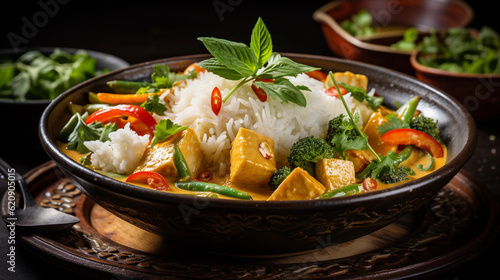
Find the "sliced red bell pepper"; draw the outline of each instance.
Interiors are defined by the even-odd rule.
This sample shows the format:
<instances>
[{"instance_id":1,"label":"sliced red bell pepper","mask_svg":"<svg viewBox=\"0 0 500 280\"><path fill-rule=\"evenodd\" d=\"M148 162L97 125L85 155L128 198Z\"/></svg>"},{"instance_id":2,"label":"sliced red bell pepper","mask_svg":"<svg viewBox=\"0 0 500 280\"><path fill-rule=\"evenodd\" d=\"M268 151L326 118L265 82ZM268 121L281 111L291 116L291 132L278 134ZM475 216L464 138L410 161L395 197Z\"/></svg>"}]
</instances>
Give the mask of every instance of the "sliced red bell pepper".
<instances>
[{"instance_id":1,"label":"sliced red bell pepper","mask_svg":"<svg viewBox=\"0 0 500 280\"><path fill-rule=\"evenodd\" d=\"M141 107L136 105L118 105L113 107L105 108L99 110L90 115L85 121L86 124L90 124L95 121L102 122L108 122L112 119L118 117L129 116L134 118L142 122L146 126L151 137L154 135L155 127L157 123L150 113Z\"/></svg>"},{"instance_id":2,"label":"sliced red bell pepper","mask_svg":"<svg viewBox=\"0 0 500 280\"><path fill-rule=\"evenodd\" d=\"M440 158L444 156L444 151L441 145L431 136L423 132L417 130L406 128L397 129L391 130L382 135L381 139L386 143L392 145L413 145L430 153L433 157Z\"/></svg>"},{"instance_id":3,"label":"sliced red bell pepper","mask_svg":"<svg viewBox=\"0 0 500 280\"><path fill-rule=\"evenodd\" d=\"M325 94L329 96L335 97L339 97L339 94L336 89L334 85L333 87L328 88L325 90ZM339 85L338 84L339 90L340 90L342 95L343 95L347 94L347 90L343 87Z\"/></svg>"},{"instance_id":4,"label":"sliced red bell pepper","mask_svg":"<svg viewBox=\"0 0 500 280\"><path fill-rule=\"evenodd\" d=\"M327 77L325 73L320 70L315 70L313 71L308 72L304 73L306 74L310 77L318 80L323 82L325 81Z\"/></svg>"},{"instance_id":5,"label":"sliced red bell pepper","mask_svg":"<svg viewBox=\"0 0 500 280\"><path fill-rule=\"evenodd\" d=\"M150 171L139 171L134 173L127 177L126 182L137 183L146 183L151 187L157 190L165 190L163 191L169 190L169 186L168 183L162 175L158 173Z\"/></svg>"}]
</instances>

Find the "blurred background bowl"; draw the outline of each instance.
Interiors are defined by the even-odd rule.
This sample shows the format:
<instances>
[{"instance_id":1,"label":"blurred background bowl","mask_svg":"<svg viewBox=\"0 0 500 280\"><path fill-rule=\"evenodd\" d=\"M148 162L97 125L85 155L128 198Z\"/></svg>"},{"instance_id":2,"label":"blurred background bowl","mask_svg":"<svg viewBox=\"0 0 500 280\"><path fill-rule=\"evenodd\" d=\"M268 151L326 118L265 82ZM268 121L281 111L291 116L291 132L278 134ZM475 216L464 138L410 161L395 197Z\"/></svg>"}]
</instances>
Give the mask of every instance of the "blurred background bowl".
<instances>
[{"instance_id":1,"label":"blurred background bowl","mask_svg":"<svg viewBox=\"0 0 500 280\"><path fill-rule=\"evenodd\" d=\"M0 145L1 148L0 157L14 164L22 157L19 161L33 163L33 167L49 159L40 144L38 133L38 124L43 112L51 100L29 100L23 101L0 98L0 118L2 121L2 135ZM89 56L96 58L96 69L113 71L119 69L129 66L131 64L120 58L110 54L92 50L83 49ZM16 51L12 49L6 49L0 50L0 58L8 58L15 60L28 51L38 51L47 56L54 52L55 49L59 49L65 52L72 54L82 49L77 48L39 47L32 47L28 48L21 48Z\"/></svg>"},{"instance_id":2,"label":"blurred background bowl","mask_svg":"<svg viewBox=\"0 0 500 280\"><path fill-rule=\"evenodd\" d=\"M416 51L411 54L410 62L415 72L415 76L420 80L428 84L436 87L448 93L453 96L463 104L476 120L482 121L500 119L500 74L480 74L458 73L443 70L426 66L419 63L418 59L420 52Z\"/></svg>"},{"instance_id":3,"label":"blurred background bowl","mask_svg":"<svg viewBox=\"0 0 500 280\"><path fill-rule=\"evenodd\" d=\"M412 26L422 33L426 33L433 29L437 31L453 27L466 27L474 19L474 12L467 3L461 1L425 0L401 0L397 1L381 0L339 0L330 2L315 11L312 18L321 24L323 34L330 49L338 56L352 60L365 62L385 67L408 74L413 75L414 71L410 61L411 51L399 50L390 47L390 45L402 39L404 31ZM341 23L363 10L369 11L373 19L374 35L357 37L351 35L341 27Z\"/></svg>"},{"instance_id":4,"label":"blurred background bowl","mask_svg":"<svg viewBox=\"0 0 500 280\"><path fill-rule=\"evenodd\" d=\"M106 74L80 84L65 92L50 104L43 114L40 124L40 134L42 145L68 178L91 199L112 213L128 222L146 230L163 236L176 243L196 249L228 254L259 256L296 253L317 249L319 239L328 241L329 246L357 238L389 224L404 215L416 210L447 184L459 171L472 154L476 144L476 128L471 115L451 96L416 79L388 69L358 62L324 56L284 53L283 55L300 63L318 67L325 71L348 71L368 76L368 87L376 89L389 107L399 101L401 105L415 95L423 97L418 106L424 115L438 120L442 138L448 149L447 163L427 176L393 187L357 195L319 200L271 201L243 201L197 197L143 188L110 178L84 166L67 156L57 145L56 136L72 115L66 105L70 102L77 104L88 104L88 91L107 90L106 80L128 80L145 81L149 79L155 64L168 65L172 71L182 71L192 63L207 59L211 55L194 55L147 62Z\"/></svg>"}]
</instances>

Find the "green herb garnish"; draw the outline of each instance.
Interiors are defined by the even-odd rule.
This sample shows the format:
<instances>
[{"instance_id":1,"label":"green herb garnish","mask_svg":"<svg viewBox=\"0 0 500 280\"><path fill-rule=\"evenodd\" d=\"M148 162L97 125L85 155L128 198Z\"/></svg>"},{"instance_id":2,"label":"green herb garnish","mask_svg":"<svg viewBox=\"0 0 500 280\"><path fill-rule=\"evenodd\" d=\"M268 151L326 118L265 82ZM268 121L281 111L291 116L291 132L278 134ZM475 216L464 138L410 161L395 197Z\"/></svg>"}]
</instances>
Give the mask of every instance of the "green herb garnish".
<instances>
[{"instance_id":1,"label":"green herb garnish","mask_svg":"<svg viewBox=\"0 0 500 280\"><path fill-rule=\"evenodd\" d=\"M67 139L68 143L67 149L77 151L83 154L89 153L90 151L84 144L85 141L92 141L97 140L105 142L110 140L109 133L116 131L119 127L115 123L111 123L104 125L100 122L95 122L87 125L82 117L79 113L75 113L76 117L76 122L72 130ZM70 123L73 122L72 119L70 119ZM57 139L61 139L60 137Z\"/></svg>"},{"instance_id":2,"label":"green herb garnish","mask_svg":"<svg viewBox=\"0 0 500 280\"><path fill-rule=\"evenodd\" d=\"M478 36L474 36L467 28L449 28L441 40L434 32L429 36L424 37L420 46L421 52L419 59L419 63L426 66L452 72L463 73L496 74L500 74L500 38L499 34L489 27L485 26L480 31Z\"/></svg>"},{"instance_id":3,"label":"green herb garnish","mask_svg":"<svg viewBox=\"0 0 500 280\"><path fill-rule=\"evenodd\" d=\"M149 96L147 100L139 106L151 113L155 113L158 115L163 116L165 111L167 111L167 109L164 101L160 99L159 95L152 95L154 96Z\"/></svg>"},{"instance_id":4,"label":"green herb garnish","mask_svg":"<svg viewBox=\"0 0 500 280\"><path fill-rule=\"evenodd\" d=\"M361 10L361 11L354 15L349 19L342 21L340 25L346 31L353 36L363 36L372 35L374 32L372 25L373 18L369 12L365 10Z\"/></svg>"},{"instance_id":5,"label":"green herb garnish","mask_svg":"<svg viewBox=\"0 0 500 280\"><path fill-rule=\"evenodd\" d=\"M211 37L201 37L197 39L203 43L207 49L214 57L203 61L198 65L226 79L233 80L242 80L223 99L223 103L240 87L244 84L250 82L261 88L270 96L285 102L291 102L303 107L306 107L306 100L303 94L300 90L308 90L306 87L293 85L286 77L293 76L302 73L320 69L295 62L290 59L281 56L277 53L273 52L273 48L271 36L262 19L259 18L252 32L250 44L250 47L245 44ZM272 83L258 82L256 79L271 79L276 80Z\"/></svg>"},{"instance_id":6,"label":"green herb garnish","mask_svg":"<svg viewBox=\"0 0 500 280\"><path fill-rule=\"evenodd\" d=\"M161 142L165 140L171 136L188 128L188 126L182 126L174 123L169 119L165 119L167 120L160 120L156 126L155 129L154 136L152 140L150 148L151 147L152 147L156 144Z\"/></svg>"},{"instance_id":7,"label":"green herb garnish","mask_svg":"<svg viewBox=\"0 0 500 280\"><path fill-rule=\"evenodd\" d=\"M73 86L95 76L99 75L107 70L100 71L96 69L96 58L91 57L83 50L79 50L74 54L70 54L59 49L55 49L48 57L38 51L30 51L24 54L15 61L10 60L2 61L0 65L0 97L21 100L51 100L58 96L59 94Z\"/></svg>"}]
</instances>

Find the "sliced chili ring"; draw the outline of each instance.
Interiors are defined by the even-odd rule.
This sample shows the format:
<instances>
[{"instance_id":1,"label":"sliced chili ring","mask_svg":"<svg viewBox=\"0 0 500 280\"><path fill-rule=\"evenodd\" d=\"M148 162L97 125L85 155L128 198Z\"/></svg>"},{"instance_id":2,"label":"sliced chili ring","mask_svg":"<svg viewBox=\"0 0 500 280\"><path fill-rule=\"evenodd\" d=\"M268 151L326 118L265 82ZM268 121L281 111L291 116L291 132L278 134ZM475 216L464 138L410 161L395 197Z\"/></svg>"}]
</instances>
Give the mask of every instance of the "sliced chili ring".
<instances>
[{"instance_id":1,"label":"sliced chili ring","mask_svg":"<svg viewBox=\"0 0 500 280\"><path fill-rule=\"evenodd\" d=\"M329 96L335 97L339 97L339 94L335 86L328 88L325 90L325 94ZM338 84L339 90L340 90L342 95L343 95L347 94L347 90L343 87L339 85Z\"/></svg>"},{"instance_id":2,"label":"sliced chili ring","mask_svg":"<svg viewBox=\"0 0 500 280\"><path fill-rule=\"evenodd\" d=\"M211 104L212 110L215 115L218 115L220 111L222 104L222 96L220 90L217 88L219 87L214 87L214 88L211 95Z\"/></svg>"}]
</instances>

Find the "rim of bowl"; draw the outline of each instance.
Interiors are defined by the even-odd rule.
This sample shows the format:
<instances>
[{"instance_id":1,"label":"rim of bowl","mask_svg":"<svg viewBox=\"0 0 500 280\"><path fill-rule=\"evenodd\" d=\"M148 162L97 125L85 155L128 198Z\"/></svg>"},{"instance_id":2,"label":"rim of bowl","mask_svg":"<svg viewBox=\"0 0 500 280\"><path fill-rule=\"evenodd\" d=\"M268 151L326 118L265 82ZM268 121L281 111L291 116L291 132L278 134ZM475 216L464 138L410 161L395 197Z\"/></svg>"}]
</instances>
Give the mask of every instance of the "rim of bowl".
<instances>
[{"instance_id":1,"label":"rim of bowl","mask_svg":"<svg viewBox=\"0 0 500 280\"><path fill-rule=\"evenodd\" d=\"M323 23L327 25L333 30L350 43L360 48L380 52L397 54L410 55L412 51L394 49L388 46L364 42L358 39L350 34L341 27L333 17L328 14L328 11L348 1L346 0L336 0L328 3L316 10L313 14L313 19L318 22ZM467 12L467 16L464 21L463 24L464 27L468 25L472 20L474 15L473 11L470 6L466 3L462 1L456 0L449 1L461 6ZM402 32L398 31L393 33L395 35L403 35L404 31Z\"/></svg>"},{"instance_id":2,"label":"rim of bowl","mask_svg":"<svg viewBox=\"0 0 500 280\"><path fill-rule=\"evenodd\" d=\"M495 74L473 73L460 73L448 71L427 66L423 65L418 62L418 58L421 52L418 50L413 51L410 57L410 61L413 68L418 72L427 74L431 74L437 76L447 77L460 78L471 78L475 79L482 78L500 78L500 74Z\"/></svg>"},{"instance_id":3,"label":"rim of bowl","mask_svg":"<svg viewBox=\"0 0 500 280\"><path fill-rule=\"evenodd\" d=\"M110 69L110 72L124 68L130 66L130 63L121 58L111 54L93 50L81 48L63 47L55 47L41 46L39 47L30 47L18 48L17 51L11 48L7 49L0 49L0 56L11 55L21 55L29 51L33 51L37 50L43 53L50 53L57 49L68 52L72 54L79 50L83 50L86 51L88 55L94 57L98 60L104 58L111 60L115 63L119 65L119 67L114 69ZM2 98L0 98L0 103L13 104L43 105L51 102L53 100L49 99L25 100L24 101Z\"/></svg>"},{"instance_id":4,"label":"rim of bowl","mask_svg":"<svg viewBox=\"0 0 500 280\"><path fill-rule=\"evenodd\" d=\"M221 208L268 208L285 210L289 207L301 209L309 209L313 207L323 207L335 205L345 205L384 198L401 194L437 181L444 176L448 176L452 173L457 173L470 157L475 149L477 139L475 121L465 107L449 94L406 74L371 64L338 58L307 54L291 53L280 53L283 55L292 58L312 59L362 67L379 71L384 71L402 78L418 86L434 92L456 106L463 115L468 130L467 141L462 150L460 150L454 158L446 162L444 166L428 175L396 186L376 191L349 196L317 200L262 201L258 200L236 200L213 198L202 198L210 200L210 207ZM198 61L212 56L207 54L195 54L161 59L140 63L92 78L66 91L57 97L43 112L39 125L39 132L41 144L50 157L58 159L57 163L76 176L81 177L119 193L123 195L132 196L153 202L164 203L172 202L179 203L189 203L193 201L193 197L185 195L165 192L149 189L119 181L101 174L78 163L59 150L54 139L49 138L48 131L48 117L51 112L63 99L74 91L87 86L99 79L105 80L108 76L133 69L138 69L148 67L156 63L166 63L189 59Z\"/></svg>"}]
</instances>

